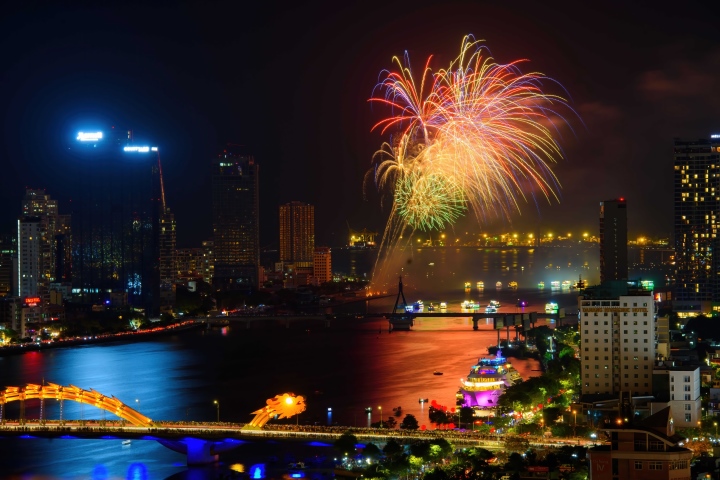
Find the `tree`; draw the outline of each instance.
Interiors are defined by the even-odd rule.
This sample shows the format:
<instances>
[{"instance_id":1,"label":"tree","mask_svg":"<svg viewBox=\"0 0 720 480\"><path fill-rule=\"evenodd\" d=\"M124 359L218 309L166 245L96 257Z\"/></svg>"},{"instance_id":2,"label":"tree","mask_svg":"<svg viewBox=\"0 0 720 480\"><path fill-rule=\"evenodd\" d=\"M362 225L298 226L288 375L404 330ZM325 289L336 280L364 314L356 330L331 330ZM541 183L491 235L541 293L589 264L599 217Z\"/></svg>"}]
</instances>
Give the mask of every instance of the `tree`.
<instances>
[{"instance_id":1,"label":"tree","mask_svg":"<svg viewBox=\"0 0 720 480\"><path fill-rule=\"evenodd\" d=\"M420 427L417 420L415 416L411 414L406 414L400 426L401 429L416 430Z\"/></svg>"},{"instance_id":2,"label":"tree","mask_svg":"<svg viewBox=\"0 0 720 480\"><path fill-rule=\"evenodd\" d=\"M358 441L356 436L348 432L347 432L342 435L335 441L334 446L340 454L346 455L350 455L354 454L356 446Z\"/></svg>"},{"instance_id":3,"label":"tree","mask_svg":"<svg viewBox=\"0 0 720 480\"><path fill-rule=\"evenodd\" d=\"M412 456L421 458L426 461L430 460L431 450L431 446L429 442L424 440L420 440L410 444L409 449Z\"/></svg>"},{"instance_id":4,"label":"tree","mask_svg":"<svg viewBox=\"0 0 720 480\"><path fill-rule=\"evenodd\" d=\"M403 451L403 447L396 440L391 438L387 442L385 446L382 451L388 457L392 459L401 455Z\"/></svg>"},{"instance_id":5,"label":"tree","mask_svg":"<svg viewBox=\"0 0 720 480\"><path fill-rule=\"evenodd\" d=\"M514 472L518 472L525 469L526 463L521 454L517 452L514 452L509 455L508 460L506 464L506 468Z\"/></svg>"},{"instance_id":6,"label":"tree","mask_svg":"<svg viewBox=\"0 0 720 480\"><path fill-rule=\"evenodd\" d=\"M378 446L373 443L368 443L363 450L363 455L371 460L376 461L380 459L382 455L382 452Z\"/></svg>"}]
</instances>

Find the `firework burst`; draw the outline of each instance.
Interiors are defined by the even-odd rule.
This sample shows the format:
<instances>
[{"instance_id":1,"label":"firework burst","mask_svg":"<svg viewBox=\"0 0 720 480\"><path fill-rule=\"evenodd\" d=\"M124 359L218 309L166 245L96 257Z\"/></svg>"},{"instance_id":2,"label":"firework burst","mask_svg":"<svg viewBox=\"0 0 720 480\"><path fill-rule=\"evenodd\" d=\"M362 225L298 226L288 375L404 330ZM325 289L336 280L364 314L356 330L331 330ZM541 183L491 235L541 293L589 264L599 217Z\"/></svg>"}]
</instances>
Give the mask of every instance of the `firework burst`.
<instances>
[{"instance_id":1,"label":"firework burst","mask_svg":"<svg viewBox=\"0 0 720 480\"><path fill-rule=\"evenodd\" d=\"M391 136L373 158L374 165L367 178L393 202L383 241L384 246L394 245L408 231L442 229L452 225L469 210L482 223L495 216L510 218L529 197L558 202L559 183L551 168L562 156L556 125L568 123L563 113L572 111L563 97L545 92L542 87L547 84L557 86L556 82L537 72L523 73L519 67L525 60L504 64L496 63L482 43L467 35L462 42L459 56L445 69L431 70L431 56L418 79L413 75L408 56L392 59L398 70L384 70L369 102L389 109L390 115L377 122L372 129Z\"/></svg>"}]
</instances>

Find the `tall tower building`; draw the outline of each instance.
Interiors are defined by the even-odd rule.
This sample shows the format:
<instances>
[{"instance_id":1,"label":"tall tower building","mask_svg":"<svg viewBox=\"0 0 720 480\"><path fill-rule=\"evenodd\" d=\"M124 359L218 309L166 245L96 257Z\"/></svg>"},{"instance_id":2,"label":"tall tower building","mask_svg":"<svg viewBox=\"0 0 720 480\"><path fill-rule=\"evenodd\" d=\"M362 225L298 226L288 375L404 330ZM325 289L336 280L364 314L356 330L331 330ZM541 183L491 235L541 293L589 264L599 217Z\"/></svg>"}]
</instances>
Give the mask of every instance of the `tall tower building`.
<instances>
[{"instance_id":1,"label":"tall tower building","mask_svg":"<svg viewBox=\"0 0 720 480\"><path fill-rule=\"evenodd\" d=\"M696 313L710 313L720 301L720 263L718 255L718 230L720 210L720 135L712 135L710 140L703 139L691 141L675 139L674 146L674 236L675 258L675 298L673 303L681 316L692 310Z\"/></svg>"},{"instance_id":2,"label":"tall tower building","mask_svg":"<svg viewBox=\"0 0 720 480\"><path fill-rule=\"evenodd\" d=\"M617 280L628 280L627 224L627 212L625 198L600 202L599 229L600 264L600 278L602 282Z\"/></svg>"},{"instance_id":3,"label":"tall tower building","mask_svg":"<svg viewBox=\"0 0 720 480\"><path fill-rule=\"evenodd\" d=\"M56 235L58 224L66 220L58 214L58 206L57 201L53 199L41 189L27 189L22 201L21 216L18 222L18 294L23 297L41 297L43 306L49 302L50 283L56 281L57 273L57 240Z\"/></svg>"},{"instance_id":4,"label":"tall tower building","mask_svg":"<svg viewBox=\"0 0 720 480\"><path fill-rule=\"evenodd\" d=\"M579 298L579 327L581 338L581 372L582 394L609 394L626 397L652 394L652 377L656 351L655 329L655 305L651 291L643 289L640 285L630 284L626 281L610 281L597 286L586 288Z\"/></svg>"},{"instance_id":5,"label":"tall tower building","mask_svg":"<svg viewBox=\"0 0 720 480\"><path fill-rule=\"evenodd\" d=\"M174 214L164 204L164 197L163 200L163 211L160 216L159 233L159 274L160 280L161 312L170 312L175 302L175 285L177 274L176 224Z\"/></svg>"},{"instance_id":6,"label":"tall tower building","mask_svg":"<svg viewBox=\"0 0 720 480\"><path fill-rule=\"evenodd\" d=\"M331 249L328 247L316 247L314 252L313 267L313 276L319 284L331 282L333 278L332 274Z\"/></svg>"},{"instance_id":7,"label":"tall tower building","mask_svg":"<svg viewBox=\"0 0 720 480\"><path fill-rule=\"evenodd\" d=\"M124 304L143 309L150 317L160 313L159 232L160 218L163 213L161 175L158 148L133 143L132 132L127 130L113 130L103 134L100 140L85 143L78 134L78 148L73 149L76 155L75 161L71 166L83 184L73 202L73 255L72 264L73 288L83 303L110 303L115 307Z\"/></svg>"},{"instance_id":8,"label":"tall tower building","mask_svg":"<svg viewBox=\"0 0 720 480\"><path fill-rule=\"evenodd\" d=\"M18 277L17 272L17 244L15 235L8 234L0 235L0 297L4 297L17 296L16 282Z\"/></svg>"},{"instance_id":9,"label":"tall tower building","mask_svg":"<svg viewBox=\"0 0 720 480\"><path fill-rule=\"evenodd\" d=\"M280 206L280 261L294 263L296 267L311 267L312 265L315 248L314 211L314 206L295 201Z\"/></svg>"},{"instance_id":10,"label":"tall tower building","mask_svg":"<svg viewBox=\"0 0 720 480\"><path fill-rule=\"evenodd\" d=\"M43 226L40 217L26 216L18 220L18 277L17 281L19 297L29 297L44 296L45 291L43 279L43 252L46 239L43 235ZM49 296L49 289L47 293Z\"/></svg>"},{"instance_id":11,"label":"tall tower building","mask_svg":"<svg viewBox=\"0 0 720 480\"><path fill-rule=\"evenodd\" d=\"M235 154L225 151L212 160L212 209L214 237L213 242L214 264L213 283L217 288L234 290L239 289L245 290L257 288L260 259L259 240L259 169L252 156Z\"/></svg>"}]
</instances>

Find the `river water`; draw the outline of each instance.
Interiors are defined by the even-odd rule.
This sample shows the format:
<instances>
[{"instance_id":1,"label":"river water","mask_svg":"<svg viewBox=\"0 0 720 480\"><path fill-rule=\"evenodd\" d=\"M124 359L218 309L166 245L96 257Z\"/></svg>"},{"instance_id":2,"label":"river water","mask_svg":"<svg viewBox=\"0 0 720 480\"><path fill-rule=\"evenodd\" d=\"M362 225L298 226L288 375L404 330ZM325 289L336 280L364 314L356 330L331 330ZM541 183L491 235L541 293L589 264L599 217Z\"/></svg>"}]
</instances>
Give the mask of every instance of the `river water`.
<instances>
[{"instance_id":1,"label":"river water","mask_svg":"<svg viewBox=\"0 0 720 480\"><path fill-rule=\"evenodd\" d=\"M418 402L422 397L452 407L459 382L488 347L497 343L497 335L489 321L473 332L470 319L450 318L420 318L411 331L389 333L386 320L336 320L329 329L319 323L291 323L288 329L274 320L247 328L238 324L222 329L188 331L126 344L114 343L65 348L0 357L0 385L11 386L48 382L94 390L117 398L155 420L215 421L248 422L252 417L251 412L265 405L265 400L286 391L306 396L308 409L296 421L301 423L363 426L379 420L381 411L386 419L396 406L416 416L420 424L429 426L427 406ZM581 274L592 281L596 251L562 252L558 259L534 257L532 253L453 252L430 250L416 253L403 269L406 301L448 302L450 311L458 311L461 300L474 299L485 305L491 298L503 302L502 312L517 312L516 301L521 298L531 303L527 310L543 311L545 302L552 299L570 312L576 309L575 294L537 290L536 281L571 280ZM124 446L119 440L13 439L0 439L0 478L150 478L217 478L232 464L256 461L279 446L270 446L260 453L249 443L221 457L221 465L210 471L187 471L184 457L150 441L136 441ZM67 419L100 419L113 417L91 406L64 401L62 416ZM368 302L360 301L338 308L342 311L390 311L394 296ZM465 281L483 281L488 285L513 278L521 285L519 290L487 288L483 291L462 289ZM539 374L537 365L530 361L512 361L523 377ZM60 418L60 405L47 400L43 414L45 418ZM26 418L39 418L39 402L27 401ZM19 418L19 405L15 402L6 405L5 418ZM365 408L373 408L369 419Z\"/></svg>"}]
</instances>

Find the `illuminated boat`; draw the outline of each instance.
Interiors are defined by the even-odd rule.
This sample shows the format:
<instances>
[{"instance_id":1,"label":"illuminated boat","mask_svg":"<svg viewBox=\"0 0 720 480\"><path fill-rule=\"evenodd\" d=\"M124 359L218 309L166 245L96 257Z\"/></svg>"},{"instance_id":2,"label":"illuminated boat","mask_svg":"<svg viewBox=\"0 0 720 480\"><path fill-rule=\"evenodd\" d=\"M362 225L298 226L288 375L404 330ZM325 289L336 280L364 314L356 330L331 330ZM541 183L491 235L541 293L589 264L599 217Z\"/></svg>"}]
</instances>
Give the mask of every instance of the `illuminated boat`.
<instances>
[{"instance_id":1,"label":"illuminated boat","mask_svg":"<svg viewBox=\"0 0 720 480\"><path fill-rule=\"evenodd\" d=\"M560 282L558 281L552 281L551 284L551 289L560 289Z\"/></svg>"},{"instance_id":2,"label":"illuminated boat","mask_svg":"<svg viewBox=\"0 0 720 480\"><path fill-rule=\"evenodd\" d=\"M512 281L508 283L508 287L512 289L517 289L518 287L518 283L516 281Z\"/></svg>"},{"instance_id":3,"label":"illuminated boat","mask_svg":"<svg viewBox=\"0 0 720 480\"><path fill-rule=\"evenodd\" d=\"M507 387L521 379L519 374L503 356L500 349L494 358L480 358L472 368L466 380L462 380L462 384L457 394L457 405L489 410L496 407L499 398Z\"/></svg>"},{"instance_id":4,"label":"illuminated boat","mask_svg":"<svg viewBox=\"0 0 720 480\"><path fill-rule=\"evenodd\" d=\"M480 290L484 289L484 283L483 281L479 281L478 283L477 281L477 289Z\"/></svg>"},{"instance_id":5,"label":"illuminated boat","mask_svg":"<svg viewBox=\"0 0 720 480\"><path fill-rule=\"evenodd\" d=\"M502 283L503 282L499 281L497 282L496 283L496 289L501 289L502 287Z\"/></svg>"},{"instance_id":6,"label":"illuminated boat","mask_svg":"<svg viewBox=\"0 0 720 480\"><path fill-rule=\"evenodd\" d=\"M538 288L540 289L544 289L545 288L545 284L544 281L540 281L538 284Z\"/></svg>"},{"instance_id":7,"label":"illuminated boat","mask_svg":"<svg viewBox=\"0 0 720 480\"><path fill-rule=\"evenodd\" d=\"M464 285L465 290L469 290L471 287L471 283L469 282L465 282Z\"/></svg>"},{"instance_id":8,"label":"illuminated boat","mask_svg":"<svg viewBox=\"0 0 720 480\"><path fill-rule=\"evenodd\" d=\"M559 308L557 303L553 302L550 302L545 305L545 312L547 313L551 313L553 314L558 313Z\"/></svg>"},{"instance_id":9,"label":"illuminated boat","mask_svg":"<svg viewBox=\"0 0 720 480\"><path fill-rule=\"evenodd\" d=\"M561 288L564 289L570 289L572 284L572 282L568 280L564 280L566 281L562 281Z\"/></svg>"}]
</instances>

